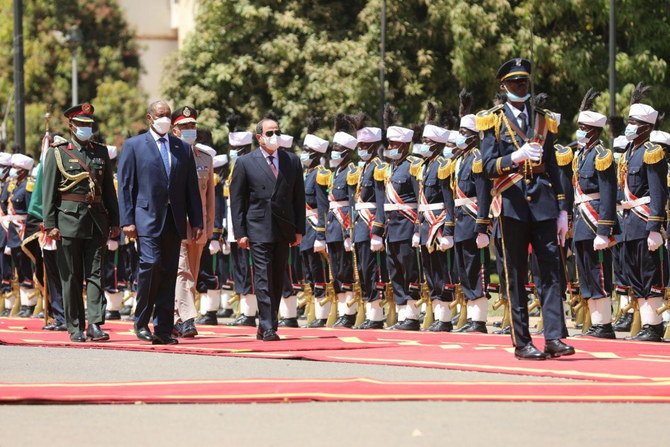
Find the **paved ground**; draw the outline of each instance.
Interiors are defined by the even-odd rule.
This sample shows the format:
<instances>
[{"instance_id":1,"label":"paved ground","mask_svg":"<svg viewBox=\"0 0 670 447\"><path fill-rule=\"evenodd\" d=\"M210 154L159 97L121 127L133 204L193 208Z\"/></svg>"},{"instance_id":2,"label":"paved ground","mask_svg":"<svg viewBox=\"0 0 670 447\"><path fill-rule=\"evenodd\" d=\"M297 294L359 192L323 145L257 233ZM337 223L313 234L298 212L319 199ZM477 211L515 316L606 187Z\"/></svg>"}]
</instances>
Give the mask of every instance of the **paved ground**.
<instances>
[{"instance_id":1,"label":"paved ground","mask_svg":"<svg viewBox=\"0 0 670 447\"><path fill-rule=\"evenodd\" d=\"M245 445L250 443L270 446L293 445L341 446L346 445L446 445L457 442L470 446L501 444L556 446L576 445L615 446L641 444L670 445L670 431L664 429L668 406L636 404L574 404L435 402L425 403L403 402L399 403L336 403L221 405L174 405L0 406L0 420L4 429L0 439L0 446L68 446L83 443L99 446L134 445ZM297 377L369 377L388 380L547 380L533 377L396 367L281 360L251 359L95 350L0 346L0 380L8 382L93 381L111 381L190 378Z\"/></svg>"}]
</instances>

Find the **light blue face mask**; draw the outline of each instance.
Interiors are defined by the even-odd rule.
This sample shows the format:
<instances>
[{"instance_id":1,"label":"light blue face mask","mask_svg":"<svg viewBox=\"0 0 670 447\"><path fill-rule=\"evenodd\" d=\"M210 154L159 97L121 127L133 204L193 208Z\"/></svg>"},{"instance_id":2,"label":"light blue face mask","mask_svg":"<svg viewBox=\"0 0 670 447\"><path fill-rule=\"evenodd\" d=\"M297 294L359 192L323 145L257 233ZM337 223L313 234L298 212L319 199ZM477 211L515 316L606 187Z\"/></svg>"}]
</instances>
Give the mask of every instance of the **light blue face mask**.
<instances>
[{"instance_id":1,"label":"light blue face mask","mask_svg":"<svg viewBox=\"0 0 670 447\"><path fill-rule=\"evenodd\" d=\"M512 93L505 87L506 94L509 101L517 103L523 102L527 101L530 97L530 93L527 93L525 96L521 97L516 95Z\"/></svg>"},{"instance_id":2,"label":"light blue face mask","mask_svg":"<svg viewBox=\"0 0 670 447\"><path fill-rule=\"evenodd\" d=\"M418 143L413 145L413 153L424 158L425 158L429 157L432 153L432 146L427 144L422 143Z\"/></svg>"},{"instance_id":3,"label":"light blue face mask","mask_svg":"<svg viewBox=\"0 0 670 447\"><path fill-rule=\"evenodd\" d=\"M583 130L579 128L576 132L576 138L579 144L585 144L589 141L588 135L588 131Z\"/></svg>"},{"instance_id":4,"label":"light blue face mask","mask_svg":"<svg viewBox=\"0 0 670 447\"><path fill-rule=\"evenodd\" d=\"M389 159L393 160L397 160L401 158L402 154L398 148L394 148L390 149L385 149L384 152L384 156Z\"/></svg>"},{"instance_id":5,"label":"light blue face mask","mask_svg":"<svg viewBox=\"0 0 670 447\"><path fill-rule=\"evenodd\" d=\"M456 146L460 149L466 149L467 147L467 136L460 134L458 134L457 138L456 136L455 142Z\"/></svg>"},{"instance_id":6,"label":"light blue face mask","mask_svg":"<svg viewBox=\"0 0 670 447\"><path fill-rule=\"evenodd\" d=\"M334 161L335 160L341 160L343 157L343 153L338 151L333 151L332 150L330 159Z\"/></svg>"},{"instance_id":7,"label":"light blue face mask","mask_svg":"<svg viewBox=\"0 0 670 447\"><path fill-rule=\"evenodd\" d=\"M229 152L229 157L231 161L232 161L236 160L239 156L239 150L235 150L231 149Z\"/></svg>"},{"instance_id":8,"label":"light blue face mask","mask_svg":"<svg viewBox=\"0 0 670 447\"><path fill-rule=\"evenodd\" d=\"M307 152L302 152L300 155L300 159L303 165L304 166L308 166L311 162L311 154Z\"/></svg>"},{"instance_id":9,"label":"light blue face mask","mask_svg":"<svg viewBox=\"0 0 670 447\"><path fill-rule=\"evenodd\" d=\"M450 159L453 157L453 148L449 146L445 146L443 149L443 153L442 154L445 158Z\"/></svg>"},{"instance_id":10,"label":"light blue face mask","mask_svg":"<svg viewBox=\"0 0 670 447\"><path fill-rule=\"evenodd\" d=\"M182 130L181 131L181 139L185 142L190 145L192 145L195 143L197 136L197 129L184 129Z\"/></svg>"},{"instance_id":11,"label":"light blue face mask","mask_svg":"<svg viewBox=\"0 0 670 447\"><path fill-rule=\"evenodd\" d=\"M627 124L624 135L628 141L633 141L636 137L638 133L638 130L639 126L634 124Z\"/></svg>"},{"instance_id":12,"label":"light blue face mask","mask_svg":"<svg viewBox=\"0 0 670 447\"><path fill-rule=\"evenodd\" d=\"M9 176L10 178L14 178L17 177L18 173L18 170L15 168L11 168L9 172Z\"/></svg>"},{"instance_id":13,"label":"light blue face mask","mask_svg":"<svg viewBox=\"0 0 670 447\"><path fill-rule=\"evenodd\" d=\"M357 151L358 155L363 161L367 161L371 159L373 154L367 150L361 149L359 148Z\"/></svg>"},{"instance_id":14,"label":"light blue face mask","mask_svg":"<svg viewBox=\"0 0 670 447\"><path fill-rule=\"evenodd\" d=\"M89 140L92 136L93 132L91 127L75 127L75 137L80 141L85 142Z\"/></svg>"}]
</instances>

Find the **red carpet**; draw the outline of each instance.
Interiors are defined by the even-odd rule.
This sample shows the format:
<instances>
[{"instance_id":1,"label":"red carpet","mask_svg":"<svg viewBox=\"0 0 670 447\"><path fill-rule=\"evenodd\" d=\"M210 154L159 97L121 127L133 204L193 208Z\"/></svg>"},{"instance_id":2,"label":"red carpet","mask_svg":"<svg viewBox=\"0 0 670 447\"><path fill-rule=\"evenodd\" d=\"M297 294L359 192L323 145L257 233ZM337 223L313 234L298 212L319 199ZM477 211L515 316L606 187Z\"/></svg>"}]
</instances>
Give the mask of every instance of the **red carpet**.
<instances>
[{"instance_id":1,"label":"red carpet","mask_svg":"<svg viewBox=\"0 0 670 447\"><path fill-rule=\"evenodd\" d=\"M637 384L580 382L572 383L540 382L390 382L361 378L351 379L268 379L184 381L63 384L54 383L38 384L0 384L0 403L86 403L90 404L111 403L266 403L324 401L463 401L583 402L617 402L662 403L670 402L670 382Z\"/></svg>"}]
</instances>

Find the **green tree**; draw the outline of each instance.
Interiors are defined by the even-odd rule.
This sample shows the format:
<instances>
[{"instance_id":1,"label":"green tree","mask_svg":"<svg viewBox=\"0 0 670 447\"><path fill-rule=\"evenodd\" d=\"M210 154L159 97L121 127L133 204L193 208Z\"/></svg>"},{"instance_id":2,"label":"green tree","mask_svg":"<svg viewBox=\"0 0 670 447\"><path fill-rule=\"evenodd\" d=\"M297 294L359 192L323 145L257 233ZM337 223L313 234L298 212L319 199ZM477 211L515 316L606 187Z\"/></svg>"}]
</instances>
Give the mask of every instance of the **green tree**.
<instances>
[{"instance_id":1,"label":"green tree","mask_svg":"<svg viewBox=\"0 0 670 447\"><path fill-rule=\"evenodd\" d=\"M115 0L34 0L25 2L23 24L24 28L26 127L26 153L36 155L39 150L39 143L44 131L44 114L48 111L53 114L52 127L56 132L66 132L66 121L61 112L71 104L71 52L63 41L63 34L74 25L80 28L84 40L78 50L79 66L79 98L81 102L88 101L94 105L102 134L109 143L119 144L129 134L138 130L145 112L146 97L138 87L140 68L139 59L133 33L129 29ZM13 80L12 37L13 29L12 0L0 0L0 47L8 49L0 54L0 99L4 99L13 94ZM13 122L9 121L8 132L9 144L13 136Z\"/></svg>"}]
</instances>

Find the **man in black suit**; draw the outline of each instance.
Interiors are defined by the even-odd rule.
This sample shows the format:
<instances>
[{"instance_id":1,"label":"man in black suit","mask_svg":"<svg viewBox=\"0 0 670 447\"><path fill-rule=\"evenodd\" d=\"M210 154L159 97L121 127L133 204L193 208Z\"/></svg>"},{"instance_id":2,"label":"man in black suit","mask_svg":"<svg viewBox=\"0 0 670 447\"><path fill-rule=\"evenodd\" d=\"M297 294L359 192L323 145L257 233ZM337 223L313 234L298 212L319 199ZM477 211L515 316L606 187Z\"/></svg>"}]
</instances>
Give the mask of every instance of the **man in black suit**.
<instances>
[{"instance_id":1,"label":"man in black suit","mask_svg":"<svg viewBox=\"0 0 670 447\"><path fill-rule=\"evenodd\" d=\"M279 137L282 133L276 120L265 118L256 125L256 138L260 147L254 151L237 159L230 188L232 223L239 247L243 249L249 249L254 267L254 288L257 298L260 318L257 339L267 341L279 340L277 331L279 305L282 295L284 273L288 267L289 246L298 246L305 231L305 202L304 183L300 160L295 154L285 151L279 151Z\"/></svg>"}]
</instances>

